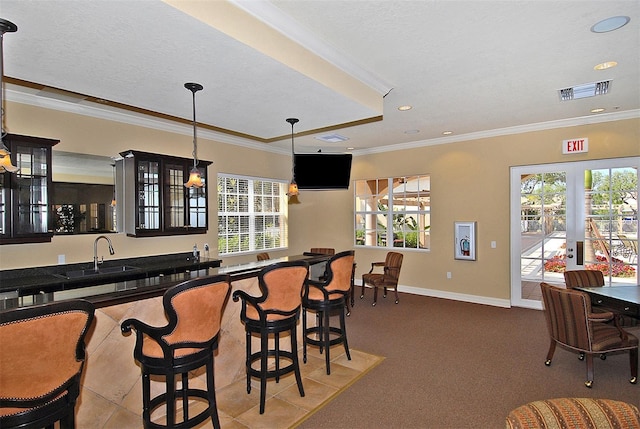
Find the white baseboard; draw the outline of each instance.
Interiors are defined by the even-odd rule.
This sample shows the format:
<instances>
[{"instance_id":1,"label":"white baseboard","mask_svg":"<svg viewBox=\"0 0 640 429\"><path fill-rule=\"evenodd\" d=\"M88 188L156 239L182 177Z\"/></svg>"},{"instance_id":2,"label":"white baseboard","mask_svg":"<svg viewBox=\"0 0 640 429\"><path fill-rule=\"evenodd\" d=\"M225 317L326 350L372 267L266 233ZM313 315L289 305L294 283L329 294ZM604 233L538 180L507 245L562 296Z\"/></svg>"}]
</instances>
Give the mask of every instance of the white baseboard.
<instances>
[{"instance_id":1,"label":"white baseboard","mask_svg":"<svg viewBox=\"0 0 640 429\"><path fill-rule=\"evenodd\" d=\"M424 296L447 299L465 302L488 305L506 308L511 308L511 302L507 299L500 299L480 296L467 294L463 294L445 291L405 286L400 285L397 290L400 292ZM357 287L361 287L361 283L355 286Z\"/></svg>"}]
</instances>

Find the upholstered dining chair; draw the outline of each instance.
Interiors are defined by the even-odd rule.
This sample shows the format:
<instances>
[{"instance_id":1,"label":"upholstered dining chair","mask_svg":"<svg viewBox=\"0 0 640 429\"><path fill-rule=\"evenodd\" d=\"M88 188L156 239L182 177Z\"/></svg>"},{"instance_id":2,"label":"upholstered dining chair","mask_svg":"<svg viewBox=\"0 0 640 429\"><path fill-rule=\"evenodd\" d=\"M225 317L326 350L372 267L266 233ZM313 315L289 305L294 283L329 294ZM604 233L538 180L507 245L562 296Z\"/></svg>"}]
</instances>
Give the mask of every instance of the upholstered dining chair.
<instances>
[{"instance_id":1,"label":"upholstered dining chair","mask_svg":"<svg viewBox=\"0 0 640 429\"><path fill-rule=\"evenodd\" d=\"M363 299L366 285L372 286L374 290L374 299L372 305L375 306L377 302L377 295L379 286L383 288L383 297L386 298L387 293L387 289L393 289L395 293L395 303L398 304L399 300L397 288L401 268L403 259L403 254L396 252L388 252L384 262L375 262L371 263L371 268L369 272L362 275L362 286L360 299ZM375 267L383 267L383 273L374 273Z\"/></svg>"},{"instance_id":2,"label":"upholstered dining chair","mask_svg":"<svg viewBox=\"0 0 640 429\"><path fill-rule=\"evenodd\" d=\"M298 389L301 397L305 396L299 367L297 341L297 324L300 314L302 290L308 278L309 268L307 261L299 260L275 263L262 269L258 275L259 287L262 293L260 296L251 296L241 289L233 292L233 301L242 300L240 318L245 327L246 337L246 373L247 393L251 393L251 377L260 378L260 415L265 411L267 379L272 378L279 382L281 376L294 372ZM288 334L291 346L289 350L280 349L280 336L283 332ZM252 352L252 334L260 336L260 351ZM268 358L274 358L275 369L268 369ZM269 348L269 336L273 336L273 349ZM282 367L282 360L290 361ZM255 362L259 362L259 368L254 367Z\"/></svg>"},{"instance_id":3,"label":"upholstered dining chair","mask_svg":"<svg viewBox=\"0 0 640 429\"><path fill-rule=\"evenodd\" d=\"M85 361L85 337L94 317L94 305L81 299L36 306L20 308L0 313L0 428L53 428L55 422L60 422L60 429L75 428L75 405L80 392L80 384Z\"/></svg>"},{"instance_id":4,"label":"upholstered dining chair","mask_svg":"<svg viewBox=\"0 0 640 429\"><path fill-rule=\"evenodd\" d=\"M303 362L307 362L307 344L317 345L325 355L326 367L326 374L330 375L330 346L343 343L347 358L351 361L347 338L345 319L345 310L350 292L355 253L351 250L341 252L331 257L327 263L326 277L322 282L309 279L305 287L302 300L303 316L302 320L303 326ZM316 312L316 316L317 326L307 328L307 311ZM330 326L330 316L331 312L338 312L340 327Z\"/></svg>"},{"instance_id":5,"label":"upholstered dining chair","mask_svg":"<svg viewBox=\"0 0 640 429\"><path fill-rule=\"evenodd\" d=\"M567 288L586 287L599 287L604 286L605 282L602 271L596 270L568 270L564 272L565 284Z\"/></svg>"},{"instance_id":6,"label":"upholstered dining chair","mask_svg":"<svg viewBox=\"0 0 640 429\"><path fill-rule=\"evenodd\" d=\"M605 323L614 318L613 313L593 313L589 296L584 292L571 289L560 288L543 282L540 284L544 307L544 312L550 337L550 345L545 363L549 367L557 345L572 351L585 354L587 373L586 387L592 387L594 379L593 355L614 352L628 351L631 373L630 383L637 384L638 366L638 338L622 329L617 324L613 325Z\"/></svg>"},{"instance_id":7,"label":"upholstered dining chair","mask_svg":"<svg viewBox=\"0 0 640 429\"><path fill-rule=\"evenodd\" d=\"M310 253L318 254L333 255L335 254L335 249L333 248L321 248L315 247L317 248L312 248L310 249Z\"/></svg>"},{"instance_id":8,"label":"upholstered dining chair","mask_svg":"<svg viewBox=\"0 0 640 429\"><path fill-rule=\"evenodd\" d=\"M265 252L263 252L256 255L257 261L265 261L270 259L270 257L269 253Z\"/></svg>"},{"instance_id":9,"label":"upholstered dining chair","mask_svg":"<svg viewBox=\"0 0 640 429\"><path fill-rule=\"evenodd\" d=\"M603 272L598 270L568 270L564 272L565 284L567 288L588 287L602 287L605 285L605 281ZM604 306L593 307L593 312L611 312L615 315L620 326L625 327L632 327L637 326L637 319L621 314L618 310Z\"/></svg>"},{"instance_id":10,"label":"upholstered dining chair","mask_svg":"<svg viewBox=\"0 0 640 429\"><path fill-rule=\"evenodd\" d=\"M145 428L192 428L210 418L215 429L220 429L215 393L214 370L214 353L218 346L222 315L230 294L231 286L227 274L190 279L172 287L165 292L163 298L163 307L168 321L166 325L158 327L151 326L137 319L128 319L121 323L122 333L127 334L133 329L137 335L133 354L135 359L140 364L142 375L143 423ZM206 368L206 390L189 388L189 372L204 367ZM151 399L151 376L164 376L166 391ZM195 416L189 416L189 398L200 398L207 401L207 406ZM166 408L166 416L164 425L154 420L152 413L164 404ZM182 421L176 424L176 403L178 399L182 399ZM180 389L176 389L176 376L180 377L181 384Z\"/></svg>"}]
</instances>

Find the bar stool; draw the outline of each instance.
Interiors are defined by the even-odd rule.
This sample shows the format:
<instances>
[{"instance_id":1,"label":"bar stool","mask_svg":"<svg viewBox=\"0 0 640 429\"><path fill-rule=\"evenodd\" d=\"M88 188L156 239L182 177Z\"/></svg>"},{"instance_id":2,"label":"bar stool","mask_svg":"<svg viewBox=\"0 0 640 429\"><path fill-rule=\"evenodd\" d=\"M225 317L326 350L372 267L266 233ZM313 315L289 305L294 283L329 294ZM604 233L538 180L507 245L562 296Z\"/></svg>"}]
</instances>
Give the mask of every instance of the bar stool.
<instances>
[{"instance_id":1,"label":"bar stool","mask_svg":"<svg viewBox=\"0 0 640 429\"><path fill-rule=\"evenodd\" d=\"M345 321L345 311L347 300L351 291L355 252L351 250L338 253L329 259L326 266L326 280L320 281L308 280L304 291L302 303L303 313L303 360L306 364L307 356L307 344L318 345L322 354L324 350L326 363L326 374L330 375L330 346L343 343L348 360L351 360L348 344ZM307 310L317 312L317 326L307 328ZM340 327L330 326L330 315L335 312L339 313Z\"/></svg>"},{"instance_id":2,"label":"bar stool","mask_svg":"<svg viewBox=\"0 0 640 429\"><path fill-rule=\"evenodd\" d=\"M308 277L309 267L307 261L291 261L272 264L259 272L258 279L262 296L252 296L241 290L233 291L233 301L243 300L240 317L246 331L246 369L247 393L251 393L251 377L260 378L260 414L264 413L265 408L267 379L274 378L278 383L281 376L294 371L300 396L305 397L299 368L296 329L300 314L302 289ZM281 350L280 345L280 333L290 333L291 350ZM260 350L253 353L251 343L253 333L260 336ZM268 369L267 361L270 357L275 359L275 369ZM273 349L269 348L269 335L273 335ZM283 358L291 362L287 366L280 365ZM254 367L253 363L260 361L259 369Z\"/></svg>"},{"instance_id":3,"label":"bar stool","mask_svg":"<svg viewBox=\"0 0 640 429\"><path fill-rule=\"evenodd\" d=\"M6 429L17 428L53 428L55 422L60 422L60 428L65 429L75 428L75 405L80 392L80 383L85 361L85 337L94 317L94 305L81 299L30 307L26 307L0 313L0 362L2 369L0 380L0 428Z\"/></svg>"},{"instance_id":4,"label":"bar stool","mask_svg":"<svg viewBox=\"0 0 640 429\"><path fill-rule=\"evenodd\" d=\"M130 333L132 328L136 333L136 342L134 350L134 359L140 363L142 373L143 413L143 428L193 428L210 417L215 429L220 428L215 395L214 372L214 353L217 348L223 312L231 290L229 278L226 274L192 279L181 283L167 290L163 297L163 307L168 320L167 325L160 327L152 327L136 319L127 319L120 325L123 334ZM206 366L207 390L188 388L188 372ZM150 397L150 375L164 376L166 381L166 392L153 398ZM208 403L206 408L194 417L189 416L189 397L205 399ZM152 412L162 405L166 405L166 425L150 421ZM183 411L182 422L176 424L176 401L181 398ZM181 376L181 388L176 390L176 374Z\"/></svg>"}]
</instances>

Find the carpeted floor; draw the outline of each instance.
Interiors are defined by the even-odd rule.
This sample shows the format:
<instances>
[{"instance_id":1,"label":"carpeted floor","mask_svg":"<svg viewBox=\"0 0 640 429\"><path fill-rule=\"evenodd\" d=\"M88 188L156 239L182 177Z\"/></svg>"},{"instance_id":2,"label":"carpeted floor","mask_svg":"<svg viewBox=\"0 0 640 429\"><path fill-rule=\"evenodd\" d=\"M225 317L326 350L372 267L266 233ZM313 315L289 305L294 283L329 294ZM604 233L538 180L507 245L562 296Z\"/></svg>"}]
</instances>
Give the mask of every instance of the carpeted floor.
<instances>
[{"instance_id":1,"label":"carpeted floor","mask_svg":"<svg viewBox=\"0 0 640 429\"><path fill-rule=\"evenodd\" d=\"M586 372L585 363L577 359L577 354L558 348L550 368L543 364L550 344L542 311L517 308L508 309L405 294L401 294L399 304L395 305L392 298L379 299L377 307L371 307L371 291L362 301L356 296L356 304L347 322L350 347L385 358L380 364L301 424L301 429L378 428L472 428L477 429L504 428L506 415L519 405L535 400L560 397L587 397L616 399L640 406L640 384L629 384L630 375L628 354L609 355L606 360L594 359L595 379L592 390L585 387Z\"/></svg>"}]
</instances>

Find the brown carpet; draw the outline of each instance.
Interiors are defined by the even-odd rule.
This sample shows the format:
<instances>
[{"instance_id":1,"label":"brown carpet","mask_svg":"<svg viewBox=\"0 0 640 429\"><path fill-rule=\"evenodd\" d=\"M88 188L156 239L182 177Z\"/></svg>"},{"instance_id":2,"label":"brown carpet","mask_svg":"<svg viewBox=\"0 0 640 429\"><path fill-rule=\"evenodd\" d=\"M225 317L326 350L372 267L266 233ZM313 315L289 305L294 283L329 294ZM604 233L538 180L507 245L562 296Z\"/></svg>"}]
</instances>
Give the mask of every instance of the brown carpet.
<instances>
[{"instance_id":1,"label":"brown carpet","mask_svg":"<svg viewBox=\"0 0 640 429\"><path fill-rule=\"evenodd\" d=\"M557 348L551 367L544 366L549 341L543 311L518 308L509 309L406 294L401 294L399 304L395 305L391 295L384 299L379 298L377 307L371 307L371 290L363 301L357 295L355 306L347 321L348 339L352 348L385 357L384 361L300 425L302 429L375 428L504 428L508 411L531 401L561 397L584 397L616 399L640 406L640 384L629 384L630 375L628 354L610 355L604 360L594 359L595 377L593 388L585 388L586 371L585 362L577 360L577 354Z\"/></svg>"}]
</instances>

